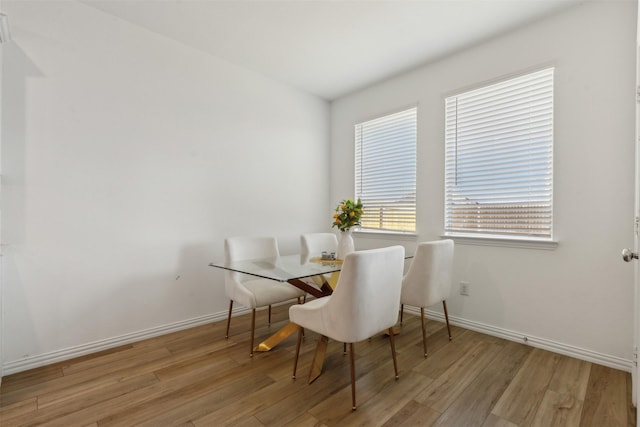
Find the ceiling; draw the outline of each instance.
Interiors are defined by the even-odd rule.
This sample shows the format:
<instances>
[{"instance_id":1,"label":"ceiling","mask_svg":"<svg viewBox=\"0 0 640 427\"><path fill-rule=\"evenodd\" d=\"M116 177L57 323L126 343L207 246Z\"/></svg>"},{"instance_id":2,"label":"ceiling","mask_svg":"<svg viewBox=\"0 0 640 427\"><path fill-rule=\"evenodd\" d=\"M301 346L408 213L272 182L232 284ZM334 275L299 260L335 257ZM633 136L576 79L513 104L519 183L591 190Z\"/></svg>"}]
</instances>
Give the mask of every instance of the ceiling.
<instances>
[{"instance_id":1,"label":"ceiling","mask_svg":"<svg viewBox=\"0 0 640 427\"><path fill-rule=\"evenodd\" d=\"M152 31L328 100L332 100L382 80L445 56L580 3L585 0L375 0L361 1L259 0L255 1L237 0L216 1L212 0L82 0L85 4Z\"/></svg>"}]
</instances>

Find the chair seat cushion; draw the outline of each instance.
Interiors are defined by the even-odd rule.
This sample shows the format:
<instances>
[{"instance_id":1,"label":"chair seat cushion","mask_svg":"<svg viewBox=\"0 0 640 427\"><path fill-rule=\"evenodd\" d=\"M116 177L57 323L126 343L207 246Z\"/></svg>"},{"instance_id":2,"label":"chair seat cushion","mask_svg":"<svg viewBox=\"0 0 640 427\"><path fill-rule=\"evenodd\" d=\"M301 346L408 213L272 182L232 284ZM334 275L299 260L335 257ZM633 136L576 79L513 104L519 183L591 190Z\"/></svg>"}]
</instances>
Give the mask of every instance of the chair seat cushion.
<instances>
[{"instance_id":1,"label":"chair seat cushion","mask_svg":"<svg viewBox=\"0 0 640 427\"><path fill-rule=\"evenodd\" d=\"M289 308L289 313L290 321L300 326L328 336L333 339L337 339L333 334L329 334L330 327L329 329L326 324L325 325L323 307L330 301L331 296L316 299L308 302L302 305L294 305Z\"/></svg>"},{"instance_id":2,"label":"chair seat cushion","mask_svg":"<svg viewBox=\"0 0 640 427\"><path fill-rule=\"evenodd\" d=\"M258 279L252 279L242 282L241 286L248 292L244 292L242 296L238 295L234 299L241 304L250 308L265 306L282 302L304 296L305 292L287 283L281 283L273 280L260 278Z\"/></svg>"}]
</instances>

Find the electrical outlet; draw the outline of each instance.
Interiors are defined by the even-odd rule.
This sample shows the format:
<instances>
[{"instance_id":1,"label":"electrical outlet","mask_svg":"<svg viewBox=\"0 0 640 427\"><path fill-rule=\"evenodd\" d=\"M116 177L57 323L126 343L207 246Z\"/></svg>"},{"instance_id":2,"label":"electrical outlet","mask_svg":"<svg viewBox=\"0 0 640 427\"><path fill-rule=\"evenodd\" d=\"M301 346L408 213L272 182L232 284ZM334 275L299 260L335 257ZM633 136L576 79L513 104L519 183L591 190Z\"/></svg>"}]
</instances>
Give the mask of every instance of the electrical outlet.
<instances>
[{"instance_id":1,"label":"electrical outlet","mask_svg":"<svg viewBox=\"0 0 640 427\"><path fill-rule=\"evenodd\" d=\"M470 294L470 283L465 281L461 281L460 284L460 295L469 296Z\"/></svg>"}]
</instances>

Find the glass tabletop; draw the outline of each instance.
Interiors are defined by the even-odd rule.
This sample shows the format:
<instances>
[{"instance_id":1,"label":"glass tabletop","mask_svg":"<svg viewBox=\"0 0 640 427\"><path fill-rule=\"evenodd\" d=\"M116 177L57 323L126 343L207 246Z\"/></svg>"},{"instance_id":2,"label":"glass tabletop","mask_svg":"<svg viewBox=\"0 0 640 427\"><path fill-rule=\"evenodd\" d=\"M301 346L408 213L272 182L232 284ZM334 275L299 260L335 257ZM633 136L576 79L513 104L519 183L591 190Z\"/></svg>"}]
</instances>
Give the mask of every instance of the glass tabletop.
<instances>
[{"instance_id":1,"label":"glass tabletop","mask_svg":"<svg viewBox=\"0 0 640 427\"><path fill-rule=\"evenodd\" d=\"M210 263L209 266L215 267L268 279L284 282L294 279L298 279L340 271L342 266L342 260L323 260L319 257L311 257L299 255L287 255L274 258L266 258L228 262L222 261L215 261Z\"/></svg>"}]
</instances>

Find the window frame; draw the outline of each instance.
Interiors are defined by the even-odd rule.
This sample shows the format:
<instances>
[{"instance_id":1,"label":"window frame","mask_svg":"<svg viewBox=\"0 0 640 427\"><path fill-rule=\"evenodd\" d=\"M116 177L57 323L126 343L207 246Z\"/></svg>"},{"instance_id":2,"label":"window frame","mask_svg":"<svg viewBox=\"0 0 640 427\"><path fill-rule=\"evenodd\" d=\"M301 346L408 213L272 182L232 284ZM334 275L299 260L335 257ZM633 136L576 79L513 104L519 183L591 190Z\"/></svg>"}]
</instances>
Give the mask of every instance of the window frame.
<instances>
[{"instance_id":1,"label":"window frame","mask_svg":"<svg viewBox=\"0 0 640 427\"><path fill-rule=\"evenodd\" d=\"M354 137L354 189L355 199L361 198L364 206L363 221L363 225L365 222L368 196L363 197L362 186L363 177L361 176L362 166L358 166L362 159L358 157L361 150L360 144L365 141L359 141L360 132L359 127L376 122L381 122L396 115L407 114L412 114L413 127L413 134L412 149L411 160L413 163L413 175L412 180L413 190L412 211L408 215L413 217L413 230L406 230L387 228L380 228L368 227L362 225L353 231L360 233L377 236L415 236L417 233L417 213L418 207L416 190L417 188L417 167L418 121L418 103L408 105L359 121L353 125ZM402 197L401 191L397 196Z\"/></svg>"},{"instance_id":2,"label":"window frame","mask_svg":"<svg viewBox=\"0 0 640 427\"><path fill-rule=\"evenodd\" d=\"M555 249L558 245L555 234L555 216L553 198L554 169L553 154L555 141L553 129L554 125L555 85L555 66L547 66L517 74L508 76L443 96L444 112L444 136L445 148L444 159L445 163L443 221L444 231L441 235L442 238L451 238L462 244L492 246L520 247L538 249ZM450 139L447 128L448 122L451 118L447 109L448 104L452 99L456 100L467 95L484 91L488 92L493 88L510 84L520 79L524 80L536 74L544 75L544 73L550 74L551 83L550 88L551 99L550 104L550 139L549 143L550 155L550 165L546 174L550 182L550 194L548 198L549 210L549 236L537 236L520 233L516 234L483 232L474 232L454 231L447 229L448 223L452 220L449 216L453 207L451 200L455 186L448 181L452 178L447 178L447 173L451 171L450 161L458 161L457 154L451 154ZM522 95L512 98L520 101ZM456 121L455 128L457 133L458 125ZM457 135L454 143L458 144ZM456 119L458 107L456 103ZM458 173L454 166L454 173Z\"/></svg>"}]
</instances>

